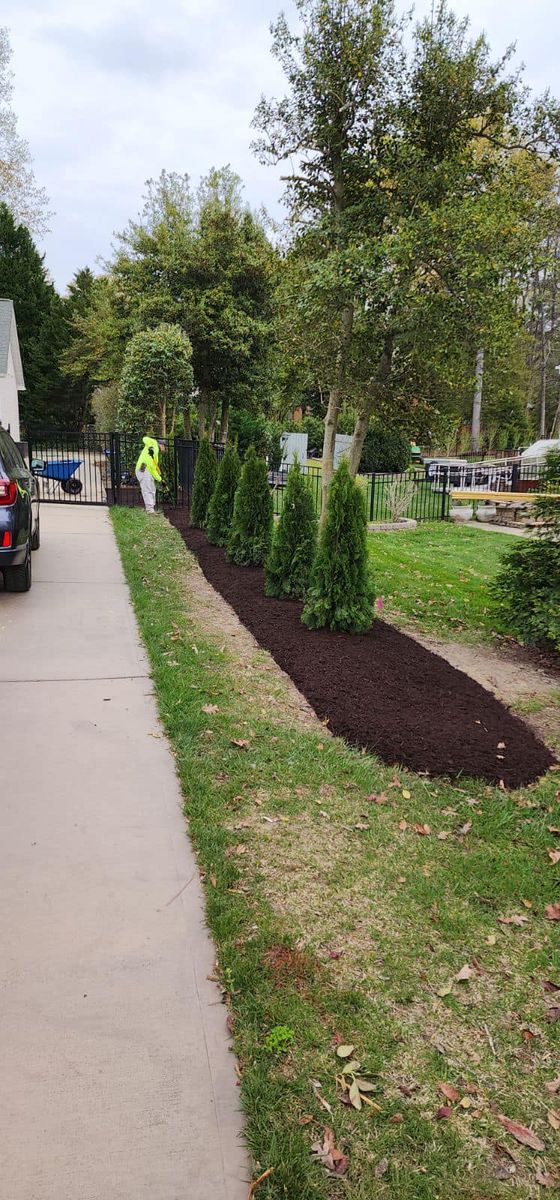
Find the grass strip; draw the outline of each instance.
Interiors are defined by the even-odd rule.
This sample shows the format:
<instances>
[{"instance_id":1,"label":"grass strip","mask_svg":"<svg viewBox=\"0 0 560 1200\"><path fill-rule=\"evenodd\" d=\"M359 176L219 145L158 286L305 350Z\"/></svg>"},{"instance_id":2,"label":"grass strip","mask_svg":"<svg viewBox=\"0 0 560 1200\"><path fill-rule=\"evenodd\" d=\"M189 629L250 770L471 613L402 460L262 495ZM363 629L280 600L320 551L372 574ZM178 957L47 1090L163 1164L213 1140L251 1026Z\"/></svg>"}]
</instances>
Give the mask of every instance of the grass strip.
<instances>
[{"instance_id":1,"label":"grass strip","mask_svg":"<svg viewBox=\"0 0 560 1200\"><path fill-rule=\"evenodd\" d=\"M507 794L470 780L459 786L387 768L297 719L287 684L264 652L242 653L188 581L194 566L179 535L163 518L115 508L112 518L139 625L149 655L160 714L174 751L191 834L204 878L208 921L217 947L219 976L230 1008L255 1178L274 1168L258 1187L259 1200L335 1200L485 1198L509 1195L531 1200L543 1191L538 1177L554 1179L558 1163L555 1117L560 1101L547 1087L558 1073L560 996L559 925L546 917L547 907L558 899L559 870L548 851L558 844L558 773L522 792ZM360 1110L348 1105L336 1046L346 1042L371 1088ZM329 1175L311 1146L325 1143L325 1126L349 1162L344 1176ZM545 1148L537 1152L518 1143L497 1120L500 1113L531 1128ZM447 1100L440 1086L451 1086L458 1099Z\"/></svg>"}]
</instances>

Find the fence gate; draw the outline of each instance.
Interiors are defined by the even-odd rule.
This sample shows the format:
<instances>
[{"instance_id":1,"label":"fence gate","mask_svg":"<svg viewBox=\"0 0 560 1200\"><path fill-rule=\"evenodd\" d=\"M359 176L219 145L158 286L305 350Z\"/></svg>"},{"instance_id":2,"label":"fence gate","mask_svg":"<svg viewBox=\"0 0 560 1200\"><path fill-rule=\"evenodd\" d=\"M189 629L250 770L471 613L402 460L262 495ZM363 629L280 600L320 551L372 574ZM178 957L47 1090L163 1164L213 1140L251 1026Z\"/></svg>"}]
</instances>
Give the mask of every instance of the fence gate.
<instances>
[{"instance_id":1,"label":"fence gate","mask_svg":"<svg viewBox=\"0 0 560 1200\"><path fill-rule=\"evenodd\" d=\"M28 462L38 480L41 502L109 506L117 504L129 507L142 507L143 501L134 468L142 446L142 434L83 432L32 431L28 439ZM163 438L167 449L159 456L163 482L158 492L160 502L190 507L198 444L181 438ZM215 445L218 461L223 456L224 446Z\"/></svg>"}]
</instances>

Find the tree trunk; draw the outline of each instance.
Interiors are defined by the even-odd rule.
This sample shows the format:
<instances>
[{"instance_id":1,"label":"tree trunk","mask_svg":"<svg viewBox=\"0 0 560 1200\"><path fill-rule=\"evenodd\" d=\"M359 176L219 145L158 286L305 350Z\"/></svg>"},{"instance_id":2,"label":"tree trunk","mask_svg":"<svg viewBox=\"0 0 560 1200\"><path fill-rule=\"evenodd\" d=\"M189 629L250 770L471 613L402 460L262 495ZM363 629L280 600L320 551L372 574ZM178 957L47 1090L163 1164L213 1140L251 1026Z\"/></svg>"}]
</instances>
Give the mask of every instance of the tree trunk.
<instances>
[{"instance_id":1,"label":"tree trunk","mask_svg":"<svg viewBox=\"0 0 560 1200\"><path fill-rule=\"evenodd\" d=\"M371 398L368 404L358 415L354 429L348 460L350 474L354 479L358 472L365 439L368 430L369 422L376 401L380 395L387 387L391 373L394 347L394 333L389 333L385 336L382 354L378 366L375 385L372 390Z\"/></svg>"},{"instance_id":2,"label":"tree trunk","mask_svg":"<svg viewBox=\"0 0 560 1200\"><path fill-rule=\"evenodd\" d=\"M352 335L354 315L353 305L349 305L342 311L341 322L341 327L334 382L330 390L327 412L325 419L325 427L322 462L322 505L320 523L322 528L326 519L328 496L334 469L334 456L339 413L343 395L349 347Z\"/></svg>"},{"instance_id":3,"label":"tree trunk","mask_svg":"<svg viewBox=\"0 0 560 1200\"><path fill-rule=\"evenodd\" d=\"M183 435L186 441L192 441L192 428L190 406L188 404L183 413Z\"/></svg>"},{"instance_id":4,"label":"tree trunk","mask_svg":"<svg viewBox=\"0 0 560 1200\"><path fill-rule=\"evenodd\" d=\"M209 395L208 420L208 436L210 441L214 443L215 437L215 433L217 413L217 397L215 393L210 392Z\"/></svg>"},{"instance_id":5,"label":"tree trunk","mask_svg":"<svg viewBox=\"0 0 560 1200\"><path fill-rule=\"evenodd\" d=\"M477 452L480 448L481 418L481 414L484 368L484 349L478 349L476 358L475 376L476 380L472 411L471 426L471 450Z\"/></svg>"},{"instance_id":6,"label":"tree trunk","mask_svg":"<svg viewBox=\"0 0 560 1200\"><path fill-rule=\"evenodd\" d=\"M548 356L546 352L546 336L545 313L545 306L544 301L541 305L541 359L540 382L540 413L539 430L541 439L546 437L546 396L547 384L546 376Z\"/></svg>"},{"instance_id":7,"label":"tree trunk","mask_svg":"<svg viewBox=\"0 0 560 1200\"><path fill-rule=\"evenodd\" d=\"M197 403L199 423L199 440L203 438L207 432L207 424L209 413L211 390L206 387L200 388L199 398Z\"/></svg>"},{"instance_id":8,"label":"tree trunk","mask_svg":"<svg viewBox=\"0 0 560 1200\"><path fill-rule=\"evenodd\" d=\"M227 442L229 422L229 399L224 396L222 403L220 429L220 442L223 443Z\"/></svg>"}]
</instances>

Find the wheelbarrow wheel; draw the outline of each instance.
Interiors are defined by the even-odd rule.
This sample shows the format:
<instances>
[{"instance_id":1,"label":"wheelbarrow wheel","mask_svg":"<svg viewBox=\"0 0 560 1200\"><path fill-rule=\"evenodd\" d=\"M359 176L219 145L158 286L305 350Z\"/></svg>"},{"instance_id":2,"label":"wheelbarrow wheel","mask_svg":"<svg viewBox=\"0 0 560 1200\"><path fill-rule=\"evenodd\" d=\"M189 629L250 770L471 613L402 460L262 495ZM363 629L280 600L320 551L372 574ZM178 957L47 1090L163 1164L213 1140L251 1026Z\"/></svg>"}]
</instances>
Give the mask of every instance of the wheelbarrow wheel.
<instances>
[{"instance_id":1,"label":"wheelbarrow wheel","mask_svg":"<svg viewBox=\"0 0 560 1200\"><path fill-rule=\"evenodd\" d=\"M69 494L80 494L83 488L83 482L74 478L70 478L61 482L61 486L63 491Z\"/></svg>"}]
</instances>

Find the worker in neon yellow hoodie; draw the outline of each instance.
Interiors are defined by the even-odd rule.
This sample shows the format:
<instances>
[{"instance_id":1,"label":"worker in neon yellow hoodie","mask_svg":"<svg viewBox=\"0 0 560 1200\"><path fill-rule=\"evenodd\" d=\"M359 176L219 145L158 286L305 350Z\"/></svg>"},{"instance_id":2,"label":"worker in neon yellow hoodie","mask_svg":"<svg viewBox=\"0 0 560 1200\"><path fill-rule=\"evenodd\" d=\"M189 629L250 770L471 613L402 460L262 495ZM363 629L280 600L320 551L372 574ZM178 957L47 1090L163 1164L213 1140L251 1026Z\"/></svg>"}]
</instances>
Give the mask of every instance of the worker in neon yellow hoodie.
<instances>
[{"instance_id":1,"label":"worker in neon yellow hoodie","mask_svg":"<svg viewBox=\"0 0 560 1200\"><path fill-rule=\"evenodd\" d=\"M143 448L136 464L136 476L140 486L145 507L147 513L155 513L156 493L156 485L162 481L161 471L159 465L159 455L166 450L165 442L146 435L143 439Z\"/></svg>"}]
</instances>

